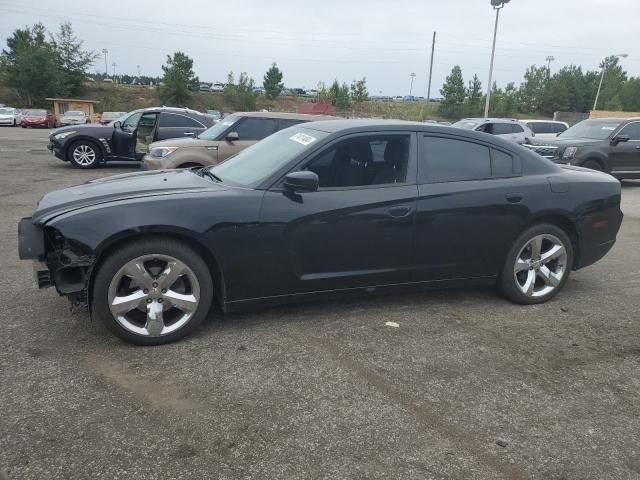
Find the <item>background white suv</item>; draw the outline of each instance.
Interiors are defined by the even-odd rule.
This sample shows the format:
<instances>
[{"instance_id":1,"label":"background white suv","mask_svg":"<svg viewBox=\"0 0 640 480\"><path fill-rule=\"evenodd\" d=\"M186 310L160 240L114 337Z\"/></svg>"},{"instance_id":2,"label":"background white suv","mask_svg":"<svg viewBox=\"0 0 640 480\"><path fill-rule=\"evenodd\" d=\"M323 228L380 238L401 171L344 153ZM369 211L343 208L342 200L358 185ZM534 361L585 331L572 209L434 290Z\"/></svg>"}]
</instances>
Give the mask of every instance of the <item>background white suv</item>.
<instances>
[{"instance_id":1,"label":"background white suv","mask_svg":"<svg viewBox=\"0 0 640 480\"><path fill-rule=\"evenodd\" d=\"M530 128L514 119L494 118L465 118L451 125L453 127L484 132L493 135L499 136L511 141L521 144L526 142L527 138L534 137L534 133Z\"/></svg>"},{"instance_id":2,"label":"background white suv","mask_svg":"<svg viewBox=\"0 0 640 480\"><path fill-rule=\"evenodd\" d=\"M536 138L547 139L555 138L558 134L563 132L569 128L569 126L566 122L546 120L521 120L521 123L525 125L535 133Z\"/></svg>"}]
</instances>

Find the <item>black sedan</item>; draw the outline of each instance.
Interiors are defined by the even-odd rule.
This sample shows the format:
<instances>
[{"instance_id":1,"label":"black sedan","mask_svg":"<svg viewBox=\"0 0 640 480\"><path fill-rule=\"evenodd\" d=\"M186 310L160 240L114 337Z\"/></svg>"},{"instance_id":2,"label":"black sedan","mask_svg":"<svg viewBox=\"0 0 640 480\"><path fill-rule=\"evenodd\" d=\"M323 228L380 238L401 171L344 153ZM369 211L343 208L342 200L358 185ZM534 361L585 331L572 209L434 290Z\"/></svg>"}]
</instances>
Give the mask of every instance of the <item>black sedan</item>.
<instances>
[{"instance_id":1,"label":"black sedan","mask_svg":"<svg viewBox=\"0 0 640 480\"><path fill-rule=\"evenodd\" d=\"M620 183L608 174L571 166L559 166L520 146L486 134L432 125L404 122L343 120L310 123L282 130L217 166L119 175L47 194L39 203L33 217L21 220L19 227L20 257L35 260L39 287L53 286L75 304L85 304L114 333L129 342L148 345L170 342L189 334L206 316L215 301L224 311L353 293L392 292L402 288L471 284L497 284L507 297L524 305L548 301L563 287L571 270L588 266L603 257L613 245L622 220Z\"/></svg>"},{"instance_id":2,"label":"black sedan","mask_svg":"<svg viewBox=\"0 0 640 480\"><path fill-rule=\"evenodd\" d=\"M74 167L85 169L94 168L108 161L140 161L148 150L148 145L155 141L176 138L195 137L214 124L213 118L196 111L182 108L160 107L153 107L130 112L119 119L106 125L86 125L68 126L54 130L49 136L49 143L46 147L59 159L70 162Z\"/></svg>"}]
</instances>

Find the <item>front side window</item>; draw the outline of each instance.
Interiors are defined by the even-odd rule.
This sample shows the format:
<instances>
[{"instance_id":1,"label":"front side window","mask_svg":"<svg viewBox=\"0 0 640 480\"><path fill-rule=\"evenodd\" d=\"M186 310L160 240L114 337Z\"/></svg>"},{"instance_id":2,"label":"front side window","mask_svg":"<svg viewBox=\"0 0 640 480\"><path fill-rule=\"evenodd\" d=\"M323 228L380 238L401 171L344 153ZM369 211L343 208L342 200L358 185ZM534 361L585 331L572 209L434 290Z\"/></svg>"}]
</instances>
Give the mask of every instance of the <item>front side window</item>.
<instances>
[{"instance_id":1,"label":"front side window","mask_svg":"<svg viewBox=\"0 0 640 480\"><path fill-rule=\"evenodd\" d=\"M222 135L229 131L233 130L234 125L236 125L242 117L235 115L230 115L198 135L198 139L214 141L222 139Z\"/></svg>"},{"instance_id":2,"label":"front side window","mask_svg":"<svg viewBox=\"0 0 640 480\"><path fill-rule=\"evenodd\" d=\"M631 141L640 141L640 122L632 122L625 126L619 133L619 135L628 135Z\"/></svg>"},{"instance_id":3,"label":"front side window","mask_svg":"<svg viewBox=\"0 0 640 480\"><path fill-rule=\"evenodd\" d=\"M238 124L235 130L238 134L239 140L257 141L265 138L275 132L276 128L276 123L275 119L269 118L246 117Z\"/></svg>"},{"instance_id":4,"label":"front side window","mask_svg":"<svg viewBox=\"0 0 640 480\"><path fill-rule=\"evenodd\" d=\"M139 112L134 112L125 118L122 122L121 128L125 131L131 133L136 129L140 120L142 116L142 112L138 111Z\"/></svg>"},{"instance_id":5,"label":"front side window","mask_svg":"<svg viewBox=\"0 0 640 480\"><path fill-rule=\"evenodd\" d=\"M198 122L187 116L164 112L160 114L159 123L159 127L191 128L202 128L203 126Z\"/></svg>"},{"instance_id":6,"label":"front side window","mask_svg":"<svg viewBox=\"0 0 640 480\"><path fill-rule=\"evenodd\" d=\"M512 132L512 128L511 124L503 123L491 123L487 124L484 131L487 133L494 135L498 135L511 134Z\"/></svg>"},{"instance_id":7,"label":"front side window","mask_svg":"<svg viewBox=\"0 0 640 480\"><path fill-rule=\"evenodd\" d=\"M419 183L432 183L484 179L491 177L491 157L488 147L468 141L450 138L425 136L423 139L418 174Z\"/></svg>"},{"instance_id":8,"label":"front side window","mask_svg":"<svg viewBox=\"0 0 640 480\"><path fill-rule=\"evenodd\" d=\"M409 158L410 137L406 135L391 135L387 136L358 137L341 142L318 155L306 165L305 169L312 171L318 175L320 188L339 188L400 183L406 183Z\"/></svg>"}]
</instances>

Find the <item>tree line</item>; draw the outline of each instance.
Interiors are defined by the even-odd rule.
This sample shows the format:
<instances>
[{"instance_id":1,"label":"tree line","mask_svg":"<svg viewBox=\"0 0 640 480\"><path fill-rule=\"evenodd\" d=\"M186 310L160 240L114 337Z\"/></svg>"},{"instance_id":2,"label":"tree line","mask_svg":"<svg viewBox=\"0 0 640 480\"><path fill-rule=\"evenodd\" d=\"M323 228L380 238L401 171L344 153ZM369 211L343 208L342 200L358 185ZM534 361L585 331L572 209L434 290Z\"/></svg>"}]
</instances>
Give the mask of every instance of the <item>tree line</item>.
<instances>
[{"instance_id":1,"label":"tree line","mask_svg":"<svg viewBox=\"0 0 640 480\"><path fill-rule=\"evenodd\" d=\"M613 56L605 58L600 66L600 71L583 71L580 66L572 65L565 66L552 75L548 67L533 65L526 69L523 80L518 87L513 81L501 88L494 82L491 93L490 104L490 115L495 116L511 116L519 113L552 115L556 111L588 112L592 109L603 69L604 73L597 109L617 111L640 111L640 77L630 77L619 64L618 57ZM440 113L451 118L483 115L486 96L482 89L482 84L477 75L465 85L460 65L455 65L446 79L440 91L443 99L440 106Z\"/></svg>"}]
</instances>

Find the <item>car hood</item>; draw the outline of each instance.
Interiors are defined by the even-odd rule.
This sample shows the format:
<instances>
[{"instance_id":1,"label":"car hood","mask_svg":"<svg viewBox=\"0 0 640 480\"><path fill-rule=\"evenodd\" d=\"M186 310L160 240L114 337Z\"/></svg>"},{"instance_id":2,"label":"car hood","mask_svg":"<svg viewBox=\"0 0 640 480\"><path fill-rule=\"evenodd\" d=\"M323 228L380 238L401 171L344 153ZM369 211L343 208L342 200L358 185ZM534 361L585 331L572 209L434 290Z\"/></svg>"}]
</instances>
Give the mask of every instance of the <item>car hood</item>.
<instances>
[{"instance_id":1,"label":"car hood","mask_svg":"<svg viewBox=\"0 0 640 480\"><path fill-rule=\"evenodd\" d=\"M129 199L178 193L186 193L228 189L229 187L202 177L189 170L161 170L155 171L123 174L90 181L84 184L48 193L39 201L37 209L32 218L35 223L43 223L61 214L81 208L102 203Z\"/></svg>"},{"instance_id":2,"label":"car hood","mask_svg":"<svg viewBox=\"0 0 640 480\"><path fill-rule=\"evenodd\" d=\"M570 138L556 137L551 139L541 139L537 140L534 138L531 139L530 144L533 145L538 145L553 146L561 148L564 148L572 146L581 146L601 144L607 140L600 140L585 138L580 138L572 137Z\"/></svg>"},{"instance_id":3,"label":"car hood","mask_svg":"<svg viewBox=\"0 0 640 480\"><path fill-rule=\"evenodd\" d=\"M158 141L153 143L149 146L150 149L156 147L177 147L182 148L187 147L201 147L218 146L219 141L209 140L205 140L197 138L175 138Z\"/></svg>"}]
</instances>

